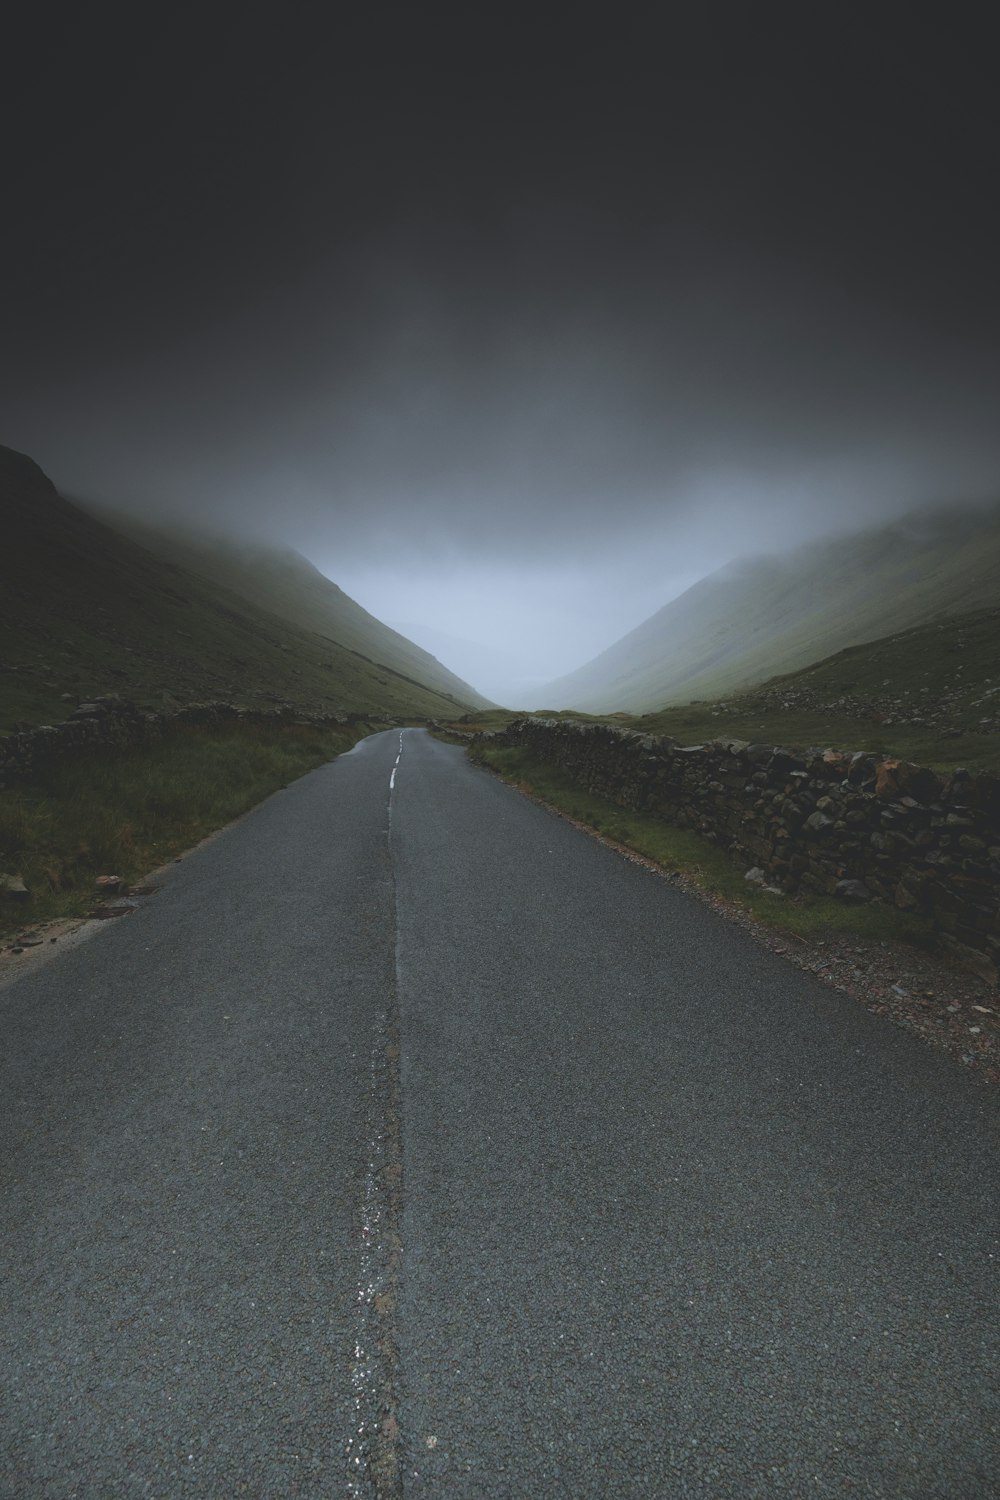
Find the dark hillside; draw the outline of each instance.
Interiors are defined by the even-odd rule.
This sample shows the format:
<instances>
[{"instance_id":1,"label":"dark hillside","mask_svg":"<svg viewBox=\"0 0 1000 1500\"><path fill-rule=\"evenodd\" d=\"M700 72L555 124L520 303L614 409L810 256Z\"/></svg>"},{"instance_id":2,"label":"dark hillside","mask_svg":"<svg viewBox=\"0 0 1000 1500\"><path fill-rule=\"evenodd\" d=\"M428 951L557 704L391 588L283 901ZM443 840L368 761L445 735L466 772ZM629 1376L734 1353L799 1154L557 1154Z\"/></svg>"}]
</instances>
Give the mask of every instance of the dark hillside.
<instances>
[{"instance_id":1,"label":"dark hillside","mask_svg":"<svg viewBox=\"0 0 1000 1500\"><path fill-rule=\"evenodd\" d=\"M482 700L438 666L436 687L361 652L356 631L346 645L331 630L326 636L276 611L274 594L254 602L248 595L151 551L65 500L31 458L0 446L0 733L18 721L55 723L68 716L79 700L112 691L148 707L213 698L252 707L284 702L319 712L346 711L407 717L437 717Z\"/></svg>"},{"instance_id":2,"label":"dark hillside","mask_svg":"<svg viewBox=\"0 0 1000 1500\"><path fill-rule=\"evenodd\" d=\"M97 516L157 556L249 601L306 630L356 652L377 664L443 693L458 696L471 705L487 707L487 700L445 668L435 657L367 612L301 555L292 550L240 543L176 526L152 526L109 511L96 510Z\"/></svg>"}]
</instances>

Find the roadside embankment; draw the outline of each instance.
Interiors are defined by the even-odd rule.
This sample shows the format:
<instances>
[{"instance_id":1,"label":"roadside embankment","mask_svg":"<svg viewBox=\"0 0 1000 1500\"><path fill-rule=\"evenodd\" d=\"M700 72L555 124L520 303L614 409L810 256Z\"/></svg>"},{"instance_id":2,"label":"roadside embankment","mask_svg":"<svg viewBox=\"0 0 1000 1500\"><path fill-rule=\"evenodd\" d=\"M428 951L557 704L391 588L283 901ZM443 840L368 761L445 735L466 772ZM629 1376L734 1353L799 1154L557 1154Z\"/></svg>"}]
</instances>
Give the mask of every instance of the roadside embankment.
<instances>
[{"instance_id":1,"label":"roadside embankment","mask_svg":"<svg viewBox=\"0 0 1000 1500\"><path fill-rule=\"evenodd\" d=\"M787 893L805 892L858 903L880 900L927 919L944 949L991 984L1000 981L1000 776L956 770L945 776L903 761L815 748L801 754L769 745L727 739L694 746L609 725L526 718L476 740L484 745L519 746L571 776L581 787L618 805L692 829L727 852L733 860Z\"/></svg>"},{"instance_id":2,"label":"roadside embankment","mask_svg":"<svg viewBox=\"0 0 1000 1500\"><path fill-rule=\"evenodd\" d=\"M80 705L61 725L28 726L0 739L0 787L31 781L77 759L81 752L119 750L152 744L177 727L198 725L219 726L235 723L264 726L297 725L318 729L339 729L363 722L372 723L377 716L340 712L324 715L309 714L289 703L266 710L244 708L217 701L198 703L159 712L144 711L131 702L112 696L105 696Z\"/></svg>"},{"instance_id":3,"label":"roadside embankment","mask_svg":"<svg viewBox=\"0 0 1000 1500\"><path fill-rule=\"evenodd\" d=\"M102 915L125 914L134 886L165 861L178 856L280 788L351 747L377 725L356 715L310 717L289 709L266 713L246 712L224 704L197 705L163 714L148 714L113 698L86 705L63 726L27 730L0 741L0 934L28 937L32 924L82 916L106 905L109 892L116 898Z\"/></svg>"}]
</instances>

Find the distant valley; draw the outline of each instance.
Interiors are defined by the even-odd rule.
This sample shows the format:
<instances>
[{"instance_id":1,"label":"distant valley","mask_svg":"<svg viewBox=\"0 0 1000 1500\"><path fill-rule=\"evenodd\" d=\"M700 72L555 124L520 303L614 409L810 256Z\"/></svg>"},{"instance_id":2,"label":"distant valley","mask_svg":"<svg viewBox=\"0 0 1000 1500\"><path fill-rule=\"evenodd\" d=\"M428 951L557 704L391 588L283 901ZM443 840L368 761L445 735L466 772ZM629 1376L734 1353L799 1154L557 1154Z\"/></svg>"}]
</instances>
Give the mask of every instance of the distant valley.
<instances>
[{"instance_id":1,"label":"distant valley","mask_svg":"<svg viewBox=\"0 0 1000 1500\"><path fill-rule=\"evenodd\" d=\"M1000 507L933 512L776 556L742 560L700 581L594 660L540 690L520 689L517 666L499 649L413 625L428 649L372 616L299 554L152 523L62 497L31 458L0 447L0 508L4 540L0 570L0 734L20 724L59 723L83 700L112 692L150 709L214 699L253 709L284 704L311 713L453 721L470 714L496 722L492 704L458 672L483 671L506 706L627 718L690 743L722 732L788 744L824 741L898 749L925 761L994 764L1000 727Z\"/></svg>"},{"instance_id":2,"label":"distant valley","mask_svg":"<svg viewBox=\"0 0 1000 1500\"><path fill-rule=\"evenodd\" d=\"M498 703L515 706L522 703L536 691L541 679L539 674L531 677L522 663L499 647L485 644L480 640L468 639L421 624L396 621L391 627L406 637L420 643L465 680L472 682L485 691Z\"/></svg>"}]
</instances>

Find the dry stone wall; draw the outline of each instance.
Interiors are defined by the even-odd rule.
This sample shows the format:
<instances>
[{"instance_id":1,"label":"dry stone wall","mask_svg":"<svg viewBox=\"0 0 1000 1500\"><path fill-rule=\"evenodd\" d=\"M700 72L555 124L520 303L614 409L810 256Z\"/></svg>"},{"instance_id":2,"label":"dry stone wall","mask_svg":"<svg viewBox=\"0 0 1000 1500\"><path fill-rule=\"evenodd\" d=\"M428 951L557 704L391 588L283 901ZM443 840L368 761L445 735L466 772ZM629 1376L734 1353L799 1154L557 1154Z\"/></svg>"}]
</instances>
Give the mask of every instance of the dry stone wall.
<instances>
[{"instance_id":1,"label":"dry stone wall","mask_svg":"<svg viewBox=\"0 0 1000 1500\"><path fill-rule=\"evenodd\" d=\"M695 829L785 892L808 891L856 901L880 899L926 916L955 957L996 985L1000 956L1000 777L957 770L947 776L901 761L817 748L800 755L778 747L730 739L694 746L611 726L558 720L524 719L493 735L479 737L495 744L519 745L568 772L583 787L620 805Z\"/></svg>"},{"instance_id":2,"label":"dry stone wall","mask_svg":"<svg viewBox=\"0 0 1000 1500\"><path fill-rule=\"evenodd\" d=\"M305 724L326 729L369 720L373 717L341 712L323 716L306 714L291 704L268 710L249 710L218 702L190 705L166 712L148 712L114 696L101 698L79 706L69 719L60 725L30 727L0 739L0 787L33 781L61 764L77 758L83 752L103 752L150 743L181 724L220 724L240 721L258 724Z\"/></svg>"}]
</instances>

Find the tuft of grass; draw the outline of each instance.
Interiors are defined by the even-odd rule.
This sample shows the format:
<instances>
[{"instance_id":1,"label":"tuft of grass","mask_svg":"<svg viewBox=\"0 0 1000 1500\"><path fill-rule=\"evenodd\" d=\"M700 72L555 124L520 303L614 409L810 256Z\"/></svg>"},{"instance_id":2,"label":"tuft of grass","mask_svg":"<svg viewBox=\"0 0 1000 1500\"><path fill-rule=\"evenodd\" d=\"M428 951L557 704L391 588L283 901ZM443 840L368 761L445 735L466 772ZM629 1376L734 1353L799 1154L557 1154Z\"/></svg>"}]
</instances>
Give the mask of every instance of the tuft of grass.
<instances>
[{"instance_id":1,"label":"tuft of grass","mask_svg":"<svg viewBox=\"0 0 1000 1500\"><path fill-rule=\"evenodd\" d=\"M674 826L657 817L625 809L580 787L567 772L541 761L524 748L475 745L468 750L471 759L496 771L507 781L616 842L635 850L669 872L680 873L709 893L751 913L756 920L777 931L805 939L843 933L871 939L903 941L928 950L935 946L932 929L925 920L880 902L855 907L831 898L804 893L793 897L772 895L749 882L724 851L693 830Z\"/></svg>"},{"instance_id":2,"label":"tuft of grass","mask_svg":"<svg viewBox=\"0 0 1000 1500\"><path fill-rule=\"evenodd\" d=\"M237 817L281 787L348 749L370 730L362 725L331 731L306 726L235 724L224 726L179 726L153 746L110 754L88 754L54 772L41 784L0 790L0 871L21 874L31 894L27 903L0 898L0 932L10 933L38 921L85 914L94 902L96 877L111 873L131 884Z\"/></svg>"}]
</instances>

